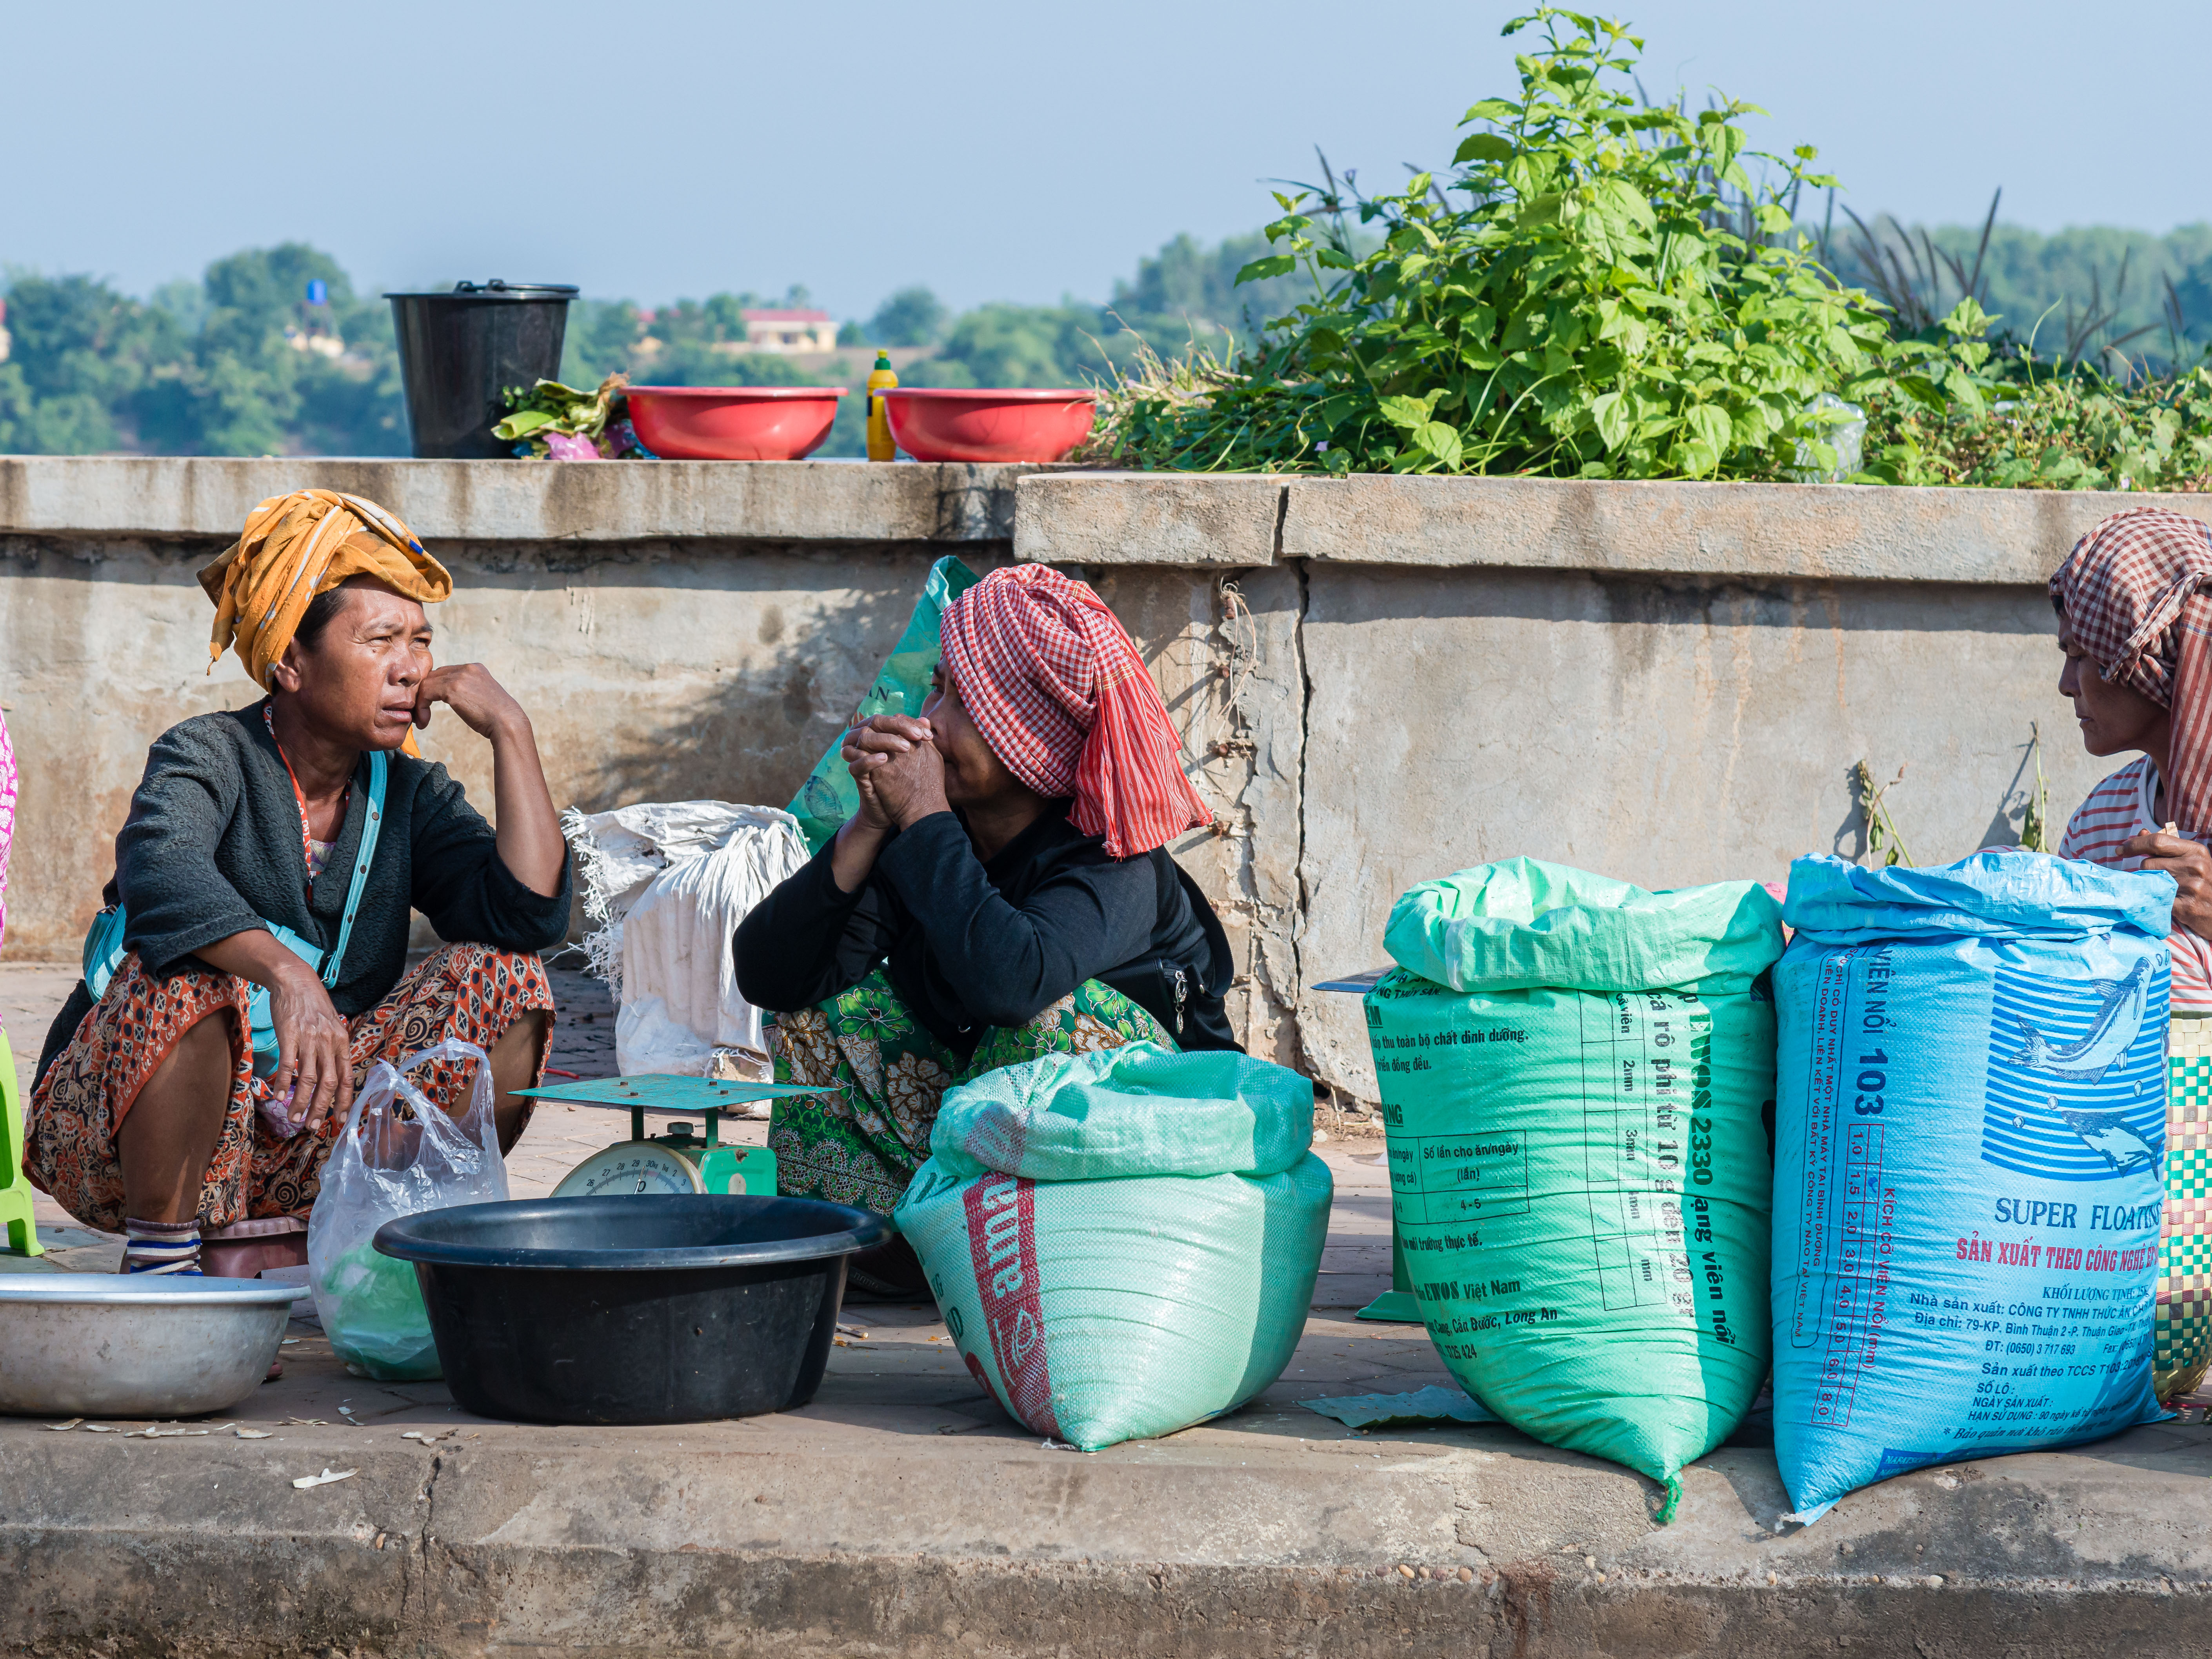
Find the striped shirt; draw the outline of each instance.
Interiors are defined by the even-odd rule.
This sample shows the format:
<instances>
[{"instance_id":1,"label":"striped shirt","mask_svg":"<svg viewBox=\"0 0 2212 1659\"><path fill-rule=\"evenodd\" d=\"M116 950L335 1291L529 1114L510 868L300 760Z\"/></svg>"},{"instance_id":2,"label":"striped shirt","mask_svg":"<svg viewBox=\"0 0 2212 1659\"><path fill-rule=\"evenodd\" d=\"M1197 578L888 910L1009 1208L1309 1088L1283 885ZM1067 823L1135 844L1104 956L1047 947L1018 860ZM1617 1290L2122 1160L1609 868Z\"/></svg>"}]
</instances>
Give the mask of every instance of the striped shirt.
<instances>
[{"instance_id":1,"label":"striped shirt","mask_svg":"<svg viewBox=\"0 0 2212 1659\"><path fill-rule=\"evenodd\" d=\"M2059 855L2124 870L2141 868L2142 857L2123 855L2119 849L2130 840L2162 827L2154 813L2160 781L2151 757L2145 754L2099 783L2070 819L2058 848ZM2171 934L2171 1008L2176 1012L2212 1015L2212 944L2184 928Z\"/></svg>"}]
</instances>

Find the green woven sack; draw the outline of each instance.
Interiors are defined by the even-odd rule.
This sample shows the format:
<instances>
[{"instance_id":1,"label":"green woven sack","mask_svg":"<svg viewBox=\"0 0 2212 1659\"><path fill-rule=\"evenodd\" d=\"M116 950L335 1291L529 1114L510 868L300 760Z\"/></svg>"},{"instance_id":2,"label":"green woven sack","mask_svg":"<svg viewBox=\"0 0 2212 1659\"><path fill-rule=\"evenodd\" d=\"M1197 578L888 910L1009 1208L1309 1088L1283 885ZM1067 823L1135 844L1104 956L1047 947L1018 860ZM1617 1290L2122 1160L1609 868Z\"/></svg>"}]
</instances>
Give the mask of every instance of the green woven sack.
<instances>
[{"instance_id":1,"label":"green woven sack","mask_svg":"<svg viewBox=\"0 0 2212 1659\"><path fill-rule=\"evenodd\" d=\"M930 692L932 678L940 653L940 626L945 605L981 579L959 559L947 555L933 563L921 595L904 631L853 715L850 725L883 713L917 717ZM818 853L859 807L858 788L841 753L845 735L840 732L788 805L811 853Z\"/></svg>"},{"instance_id":2,"label":"green woven sack","mask_svg":"<svg viewBox=\"0 0 2212 1659\"><path fill-rule=\"evenodd\" d=\"M1623 1462L1667 1487L1660 1520L1672 1519L1681 1466L1717 1446L1742 1419L1769 1367L1771 1338L1767 1302L1775 1027L1764 973L1784 950L1778 903L1759 884L1736 882L1658 894L1600 876L1523 859L1462 872L1407 890L1393 907L1384 941L1398 966L1366 995L1365 1012L1383 1107L1396 1225L1421 1313L1449 1370L1468 1392L1514 1425L1546 1442Z\"/></svg>"},{"instance_id":3,"label":"green woven sack","mask_svg":"<svg viewBox=\"0 0 2212 1659\"><path fill-rule=\"evenodd\" d=\"M1236 1052L1182 1054L1144 1042L1087 1054L1052 1055L996 1071L946 1094L933 1129L931 1158L916 1174L893 1218L920 1257L953 1338L975 1378L1030 1429L1091 1451L1128 1438L1161 1436L1235 1408L1279 1377L1303 1332L1326 1236L1333 1179L1310 1150L1313 1097L1309 1079Z\"/></svg>"}]
</instances>

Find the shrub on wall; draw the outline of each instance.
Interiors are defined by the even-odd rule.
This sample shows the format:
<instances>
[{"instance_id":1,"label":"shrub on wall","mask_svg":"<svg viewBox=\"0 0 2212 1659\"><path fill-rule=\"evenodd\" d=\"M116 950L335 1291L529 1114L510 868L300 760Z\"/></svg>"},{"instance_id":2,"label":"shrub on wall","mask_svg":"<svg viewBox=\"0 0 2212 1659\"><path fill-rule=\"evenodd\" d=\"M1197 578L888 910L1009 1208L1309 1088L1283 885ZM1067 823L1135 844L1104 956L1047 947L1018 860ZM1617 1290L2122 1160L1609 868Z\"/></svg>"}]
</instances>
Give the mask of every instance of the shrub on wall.
<instances>
[{"instance_id":1,"label":"shrub on wall","mask_svg":"<svg viewBox=\"0 0 2212 1659\"><path fill-rule=\"evenodd\" d=\"M2031 483L2055 487L2154 486L2203 471L2212 453L2212 383L2158 398L2075 368L2057 377L1987 338L1992 320L1970 295L1935 325L1906 336L1881 300L1837 280L1794 220L1802 188L1832 185L1808 146L1782 157L1748 151L1738 118L1756 107L1737 100L1650 105L1632 88L1641 42L1624 24L1547 6L1505 27L1539 36L1518 58L1519 94L1475 103L1448 175L1417 174L1398 192L1364 196L1348 179L1277 198L1283 215L1266 228L1273 251L1241 273L1257 281L1304 271L1312 291L1231 360L1147 361L1107 391L1096 458L1171 469L1524 474L1591 478L1855 477L1866 482ZM1865 410L1864 471L1838 457L1839 397Z\"/></svg>"}]
</instances>

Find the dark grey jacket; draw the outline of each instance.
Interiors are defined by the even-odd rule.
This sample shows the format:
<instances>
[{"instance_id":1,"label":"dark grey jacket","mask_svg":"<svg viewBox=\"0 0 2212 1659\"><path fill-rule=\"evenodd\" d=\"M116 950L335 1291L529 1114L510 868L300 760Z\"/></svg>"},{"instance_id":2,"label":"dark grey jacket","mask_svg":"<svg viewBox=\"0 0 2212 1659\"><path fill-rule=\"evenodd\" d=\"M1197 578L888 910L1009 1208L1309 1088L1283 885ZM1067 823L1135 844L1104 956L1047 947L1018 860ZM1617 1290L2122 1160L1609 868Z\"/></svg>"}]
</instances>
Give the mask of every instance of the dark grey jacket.
<instances>
[{"instance_id":1,"label":"dark grey jacket","mask_svg":"<svg viewBox=\"0 0 2212 1659\"><path fill-rule=\"evenodd\" d=\"M157 978L195 964L198 948L271 921L327 950L336 942L366 820L369 763L362 759L332 856L308 903L299 811L288 771L257 705L185 720L156 739L117 845L117 875L106 896L127 907L126 945ZM497 857L494 831L442 766L396 752L390 757L385 820L331 1002L349 1018L375 1006L404 974L411 908L422 910L441 938L526 952L548 949L566 935L572 878L565 864L560 892L548 898L525 887ZM81 988L57 1024L64 1042L89 1004Z\"/></svg>"},{"instance_id":2,"label":"dark grey jacket","mask_svg":"<svg viewBox=\"0 0 2212 1659\"><path fill-rule=\"evenodd\" d=\"M954 812L935 812L890 838L866 880L851 895L838 889L830 845L750 911L735 934L735 971L740 994L761 1009L794 1012L842 993L883 963L895 988L923 1025L959 1056L971 1054L984 1027L1019 1025L1089 979L1097 979L1148 1009L1182 1049L1237 1048L1222 1004L1234 964L1225 934L1206 898L1164 848L1117 861L1071 823L1062 800L984 864Z\"/></svg>"}]
</instances>

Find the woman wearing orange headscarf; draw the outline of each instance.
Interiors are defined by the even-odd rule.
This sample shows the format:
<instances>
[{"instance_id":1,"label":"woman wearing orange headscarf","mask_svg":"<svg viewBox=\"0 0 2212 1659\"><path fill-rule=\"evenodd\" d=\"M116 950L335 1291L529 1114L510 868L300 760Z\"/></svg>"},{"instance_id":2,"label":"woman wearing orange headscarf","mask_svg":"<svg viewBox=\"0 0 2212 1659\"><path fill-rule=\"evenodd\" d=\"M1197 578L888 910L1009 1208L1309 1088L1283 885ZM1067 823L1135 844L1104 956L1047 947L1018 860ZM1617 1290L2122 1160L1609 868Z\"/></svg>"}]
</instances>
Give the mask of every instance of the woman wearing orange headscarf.
<instances>
[{"instance_id":1,"label":"woman wearing orange headscarf","mask_svg":"<svg viewBox=\"0 0 2212 1659\"><path fill-rule=\"evenodd\" d=\"M917 719L878 715L849 734L844 753L860 787L860 807L820 855L748 915L736 938L739 989L758 1007L775 1010L777 1079L822 1085L826 1093L779 1101L769 1128L781 1190L890 1211L929 1152L929 1132L947 1086L1045 1053L1091 1050L1143 1040L1184 1048L1237 1047L1222 1006L1232 965L1225 935L1206 901L1164 849L1169 840L1212 820L1182 773L1178 738L1133 643L1091 588L1041 565L997 570L945 607L934 693ZM911 1249L900 1240L854 1260L852 1281L868 1294L909 1294L921 1282Z\"/></svg>"},{"instance_id":2,"label":"woman wearing orange headscarf","mask_svg":"<svg viewBox=\"0 0 2212 1659\"><path fill-rule=\"evenodd\" d=\"M51 1031L27 1116L25 1164L34 1182L87 1225L127 1234L126 1271L196 1272L203 1236L298 1232L355 1089L373 1060L401 1059L450 1036L489 1051L502 1143L520 1134L526 1104L510 1092L538 1078L553 1014L550 988L535 954L564 936L570 898L567 857L526 716L480 665L434 667L426 605L448 597L452 580L402 522L372 502L324 490L302 490L261 503L235 544L200 574L217 611L210 659L231 646L264 696L247 708L185 720L157 738L117 842L117 867L82 983ZM492 744L498 829L486 823L443 767L416 757L412 737L441 702ZM452 943L410 971L404 961L412 908ZM451 1110L469 1077L440 1064L426 1091Z\"/></svg>"}]
</instances>

